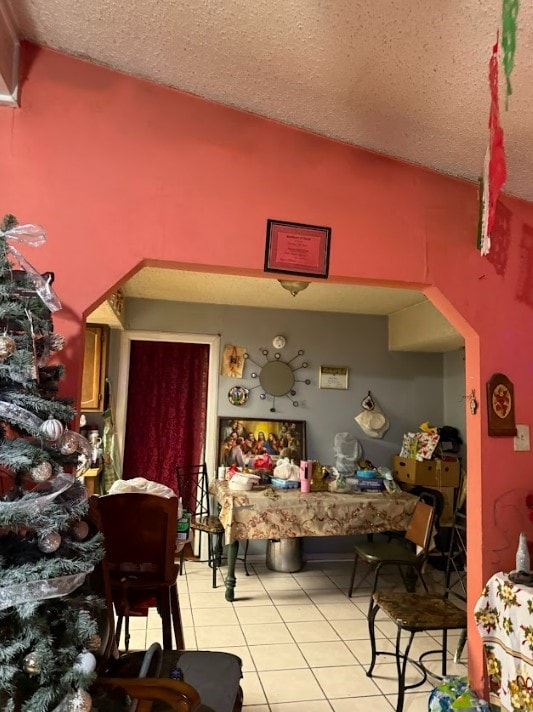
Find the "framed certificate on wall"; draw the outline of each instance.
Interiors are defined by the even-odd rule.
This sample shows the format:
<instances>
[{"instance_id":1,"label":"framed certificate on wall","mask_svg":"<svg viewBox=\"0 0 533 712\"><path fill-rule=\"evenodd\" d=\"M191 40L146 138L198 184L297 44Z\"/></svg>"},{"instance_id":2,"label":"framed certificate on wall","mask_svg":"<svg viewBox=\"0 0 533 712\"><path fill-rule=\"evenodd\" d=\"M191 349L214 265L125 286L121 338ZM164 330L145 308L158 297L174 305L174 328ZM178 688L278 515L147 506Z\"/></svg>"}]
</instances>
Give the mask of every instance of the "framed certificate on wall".
<instances>
[{"instance_id":1,"label":"framed certificate on wall","mask_svg":"<svg viewBox=\"0 0 533 712\"><path fill-rule=\"evenodd\" d=\"M348 367L324 366L320 366L319 377L319 388L324 389L341 389L345 390L348 389Z\"/></svg>"}]
</instances>

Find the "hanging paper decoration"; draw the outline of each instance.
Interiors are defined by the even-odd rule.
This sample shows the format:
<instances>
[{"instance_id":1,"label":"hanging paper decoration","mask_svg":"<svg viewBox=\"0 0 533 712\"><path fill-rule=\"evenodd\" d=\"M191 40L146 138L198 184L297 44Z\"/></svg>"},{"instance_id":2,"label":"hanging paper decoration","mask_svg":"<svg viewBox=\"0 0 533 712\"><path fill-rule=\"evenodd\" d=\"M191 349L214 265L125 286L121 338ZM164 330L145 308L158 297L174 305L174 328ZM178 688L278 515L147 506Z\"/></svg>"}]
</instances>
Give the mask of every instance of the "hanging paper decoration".
<instances>
[{"instance_id":1,"label":"hanging paper decoration","mask_svg":"<svg viewBox=\"0 0 533 712\"><path fill-rule=\"evenodd\" d=\"M514 59L516 48L516 39L517 19L519 7L519 0L503 0L502 13L502 38L503 60L503 66L506 79L506 110L508 107L508 98L512 93L511 76L514 65Z\"/></svg>"},{"instance_id":2,"label":"hanging paper decoration","mask_svg":"<svg viewBox=\"0 0 533 712\"><path fill-rule=\"evenodd\" d=\"M491 100L489 119L489 143L485 159L481 198L482 202L480 239L479 244L482 255L487 255L490 250L490 238L494 223L497 200L506 179L506 164L503 137L503 130L500 124L499 115L498 84L498 55L499 37L498 33L496 42L493 47L489 65L489 81Z\"/></svg>"}]
</instances>

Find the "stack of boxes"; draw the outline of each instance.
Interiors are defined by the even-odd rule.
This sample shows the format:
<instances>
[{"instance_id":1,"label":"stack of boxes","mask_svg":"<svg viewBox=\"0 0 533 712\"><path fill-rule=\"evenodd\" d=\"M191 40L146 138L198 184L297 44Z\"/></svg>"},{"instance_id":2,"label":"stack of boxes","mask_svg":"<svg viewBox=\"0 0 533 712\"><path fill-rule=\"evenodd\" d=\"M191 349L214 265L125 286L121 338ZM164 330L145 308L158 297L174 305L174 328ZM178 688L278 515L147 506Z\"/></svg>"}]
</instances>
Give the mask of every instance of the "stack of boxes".
<instances>
[{"instance_id":1,"label":"stack of boxes","mask_svg":"<svg viewBox=\"0 0 533 712\"><path fill-rule=\"evenodd\" d=\"M460 464L459 460L451 461L434 459L419 461L415 459L397 456L393 457L393 478L400 483L403 490L410 491L414 486L440 491L444 501L444 507L440 519L440 526L452 526L454 509L458 487L460 482Z\"/></svg>"}]
</instances>

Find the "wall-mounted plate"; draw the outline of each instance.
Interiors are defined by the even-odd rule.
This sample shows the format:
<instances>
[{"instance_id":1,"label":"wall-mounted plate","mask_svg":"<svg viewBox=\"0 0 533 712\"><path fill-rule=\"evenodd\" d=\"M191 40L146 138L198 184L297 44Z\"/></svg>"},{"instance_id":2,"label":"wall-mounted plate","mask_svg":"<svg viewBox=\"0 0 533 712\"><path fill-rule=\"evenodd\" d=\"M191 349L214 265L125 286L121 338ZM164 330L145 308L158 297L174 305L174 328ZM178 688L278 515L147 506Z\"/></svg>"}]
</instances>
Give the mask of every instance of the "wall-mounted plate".
<instances>
[{"instance_id":1,"label":"wall-mounted plate","mask_svg":"<svg viewBox=\"0 0 533 712\"><path fill-rule=\"evenodd\" d=\"M228 398L229 402L233 405L238 406L242 405L247 402L249 395L249 389L245 387L241 386L234 386L228 390Z\"/></svg>"}]
</instances>

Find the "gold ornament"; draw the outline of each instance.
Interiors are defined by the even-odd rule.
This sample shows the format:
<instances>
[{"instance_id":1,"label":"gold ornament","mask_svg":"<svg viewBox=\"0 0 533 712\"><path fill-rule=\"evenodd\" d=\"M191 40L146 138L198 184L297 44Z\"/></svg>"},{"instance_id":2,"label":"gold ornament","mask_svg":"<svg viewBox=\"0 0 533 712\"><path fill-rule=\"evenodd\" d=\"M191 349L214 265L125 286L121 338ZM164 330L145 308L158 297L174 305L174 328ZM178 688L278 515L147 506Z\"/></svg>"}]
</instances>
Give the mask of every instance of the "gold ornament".
<instances>
[{"instance_id":1,"label":"gold ornament","mask_svg":"<svg viewBox=\"0 0 533 712\"><path fill-rule=\"evenodd\" d=\"M35 675L41 673L41 656L33 650L25 656L23 660L23 671L31 675Z\"/></svg>"},{"instance_id":2,"label":"gold ornament","mask_svg":"<svg viewBox=\"0 0 533 712\"><path fill-rule=\"evenodd\" d=\"M88 536L89 532L89 525L84 521L81 520L77 522L72 526L72 533L74 538L79 541L83 540Z\"/></svg>"},{"instance_id":3,"label":"gold ornament","mask_svg":"<svg viewBox=\"0 0 533 712\"><path fill-rule=\"evenodd\" d=\"M38 539L38 549L44 553L52 553L58 549L61 543L61 535L57 532L51 532L44 535L40 535Z\"/></svg>"},{"instance_id":4,"label":"gold ornament","mask_svg":"<svg viewBox=\"0 0 533 712\"><path fill-rule=\"evenodd\" d=\"M57 441L62 436L64 429L63 425L60 421L56 419L51 415L42 423L39 429L40 434L44 439L52 441Z\"/></svg>"},{"instance_id":5,"label":"gold ornament","mask_svg":"<svg viewBox=\"0 0 533 712\"><path fill-rule=\"evenodd\" d=\"M78 434L66 429L60 439L58 444L61 454L65 455L69 455L75 453L78 449Z\"/></svg>"},{"instance_id":6,"label":"gold ornament","mask_svg":"<svg viewBox=\"0 0 533 712\"><path fill-rule=\"evenodd\" d=\"M14 339L6 334L0 336L0 362L2 362L11 356L16 350L16 345Z\"/></svg>"},{"instance_id":7,"label":"gold ornament","mask_svg":"<svg viewBox=\"0 0 533 712\"><path fill-rule=\"evenodd\" d=\"M44 482L48 480L52 475L52 467L49 462L45 461L30 470L30 475L33 481L38 482Z\"/></svg>"}]
</instances>

